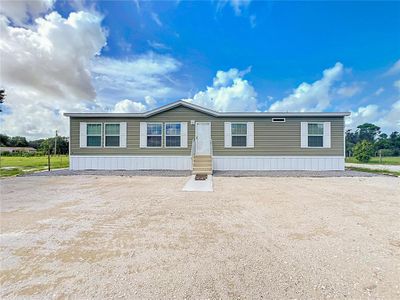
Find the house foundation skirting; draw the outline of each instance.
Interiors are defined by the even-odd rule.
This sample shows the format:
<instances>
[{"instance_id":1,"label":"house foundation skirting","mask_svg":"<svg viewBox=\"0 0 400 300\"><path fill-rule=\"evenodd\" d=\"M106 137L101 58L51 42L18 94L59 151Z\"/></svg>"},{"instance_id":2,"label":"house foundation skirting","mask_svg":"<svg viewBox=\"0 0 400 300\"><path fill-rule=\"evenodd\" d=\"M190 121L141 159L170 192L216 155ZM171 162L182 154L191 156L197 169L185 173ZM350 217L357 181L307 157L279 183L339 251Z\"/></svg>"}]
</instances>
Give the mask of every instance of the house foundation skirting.
<instances>
[{"instance_id":1,"label":"house foundation skirting","mask_svg":"<svg viewBox=\"0 0 400 300\"><path fill-rule=\"evenodd\" d=\"M233 170L252 170L256 171L271 170L310 170L315 171L338 170L344 170L344 156L213 156L213 169L226 171ZM70 155L70 169L73 170L192 170L192 165L191 156L119 156L97 155Z\"/></svg>"},{"instance_id":2,"label":"house foundation skirting","mask_svg":"<svg viewBox=\"0 0 400 300\"><path fill-rule=\"evenodd\" d=\"M95 155L70 155L70 169L73 170L191 170L192 166L191 156L117 156Z\"/></svg>"},{"instance_id":3,"label":"house foundation skirting","mask_svg":"<svg viewBox=\"0 0 400 300\"><path fill-rule=\"evenodd\" d=\"M213 156L213 170L222 170L226 171L231 170L252 170L256 171L271 170L310 170L315 171L338 170L344 170L344 156Z\"/></svg>"}]
</instances>

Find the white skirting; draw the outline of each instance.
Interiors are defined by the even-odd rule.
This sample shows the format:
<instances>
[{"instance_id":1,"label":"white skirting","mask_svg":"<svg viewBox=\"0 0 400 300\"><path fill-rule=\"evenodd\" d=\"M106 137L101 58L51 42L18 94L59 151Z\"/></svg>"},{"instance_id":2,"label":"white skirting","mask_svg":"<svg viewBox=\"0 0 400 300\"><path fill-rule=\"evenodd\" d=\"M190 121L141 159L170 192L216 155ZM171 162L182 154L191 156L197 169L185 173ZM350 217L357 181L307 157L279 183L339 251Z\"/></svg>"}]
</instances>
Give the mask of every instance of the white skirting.
<instances>
[{"instance_id":1,"label":"white skirting","mask_svg":"<svg viewBox=\"0 0 400 300\"><path fill-rule=\"evenodd\" d=\"M213 169L216 170L309 170L319 171L328 170L344 170L344 157L340 156L213 156ZM72 155L70 158L70 169L73 170L192 170L191 156L107 156L103 155L96 156Z\"/></svg>"},{"instance_id":2,"label":"white skirting","mask_svg":"<svg viewBox=\"0 0 400 300\"><path fill-rule=\"evenodd\" d=\"M261 170L311 170L315 171L332 170L344 170L344 156L213 156L213 170Z\"/></svg>"},{"instance_id":3,"label":"white skirting","mask_svg":"<svg viewBox=\"0 0 400 300\"><path fill-rule=\"evenodd\" d=\"M72 155L70 158L70 169L73 170L191 170L191 156L104 156L92 156L78 156Z\"/></svg>"}]
</instances>

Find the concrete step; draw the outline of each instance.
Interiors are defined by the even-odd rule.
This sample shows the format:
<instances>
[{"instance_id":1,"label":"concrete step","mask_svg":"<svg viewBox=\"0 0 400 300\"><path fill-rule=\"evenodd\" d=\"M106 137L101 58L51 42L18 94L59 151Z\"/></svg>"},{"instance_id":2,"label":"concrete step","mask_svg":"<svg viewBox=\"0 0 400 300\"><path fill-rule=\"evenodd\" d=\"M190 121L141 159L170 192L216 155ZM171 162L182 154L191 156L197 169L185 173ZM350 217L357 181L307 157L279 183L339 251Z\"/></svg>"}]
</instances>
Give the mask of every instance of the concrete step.
<instances>
[{"instance_id":1,"label":"concrete step","mask_svg":"<svg viewBox=\"0 0 400 300\"><path fill-rule=\"evenodd\" d=\"M206 167L210 167L211 169L212 165L212 162L203 161L197 162L197 161L193 163L193 166Z\"/></svg>"},{"instance_id":2,"label":"concrete step","mask_svg":"<svg viewBox=\"0 0 400 300\"><path fill-rule=\"evenodd\" d=\"M213 170L209 167L202 167L194 166L193 168L193 172L198 172L198 173L211 171Z\"/></svg>"},{"instance_id":3,"label":"concrete step","mask_svg":"<svg viewBox=\"0 0 400 300\"><path fill-rule=\"evenodd\" d=\"M211 170L205 171L197 171L193 170L192 173L193 175L200 174L212 175L212 171Z\"/></svg>"},{"instance_id":4,"label":"concrete step","mask_svg":"<svg viewBox=\"0 0 400 300\"><path fill-rule=\"evenodd\" d=\"M194 157L194 161L212 161L212 158L209 156L202 157L196 156Z\"/></svg>"}]
</instances>

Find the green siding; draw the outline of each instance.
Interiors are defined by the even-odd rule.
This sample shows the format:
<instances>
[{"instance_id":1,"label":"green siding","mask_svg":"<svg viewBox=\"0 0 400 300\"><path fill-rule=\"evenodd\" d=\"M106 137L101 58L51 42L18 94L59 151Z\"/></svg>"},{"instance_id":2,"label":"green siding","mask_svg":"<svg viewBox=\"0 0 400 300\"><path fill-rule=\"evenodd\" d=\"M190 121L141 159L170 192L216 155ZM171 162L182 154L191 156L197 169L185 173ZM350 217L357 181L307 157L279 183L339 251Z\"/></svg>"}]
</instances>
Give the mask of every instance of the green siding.
<instances>
[{"instance_id":1,"label":"green siding","mask_svg":"<svg viewBox=\"0 0 400 300\"><path fill-rule=\"evenodd\" d=\"M237 156L243 155L248 156L295 156L299 155L314 156L343 156L344 117L286 117L286 123L273 123L271 117L231 117L227 118L223 117L215 117L181 106L148 118L82 118L70 117L71 155L91 155L95 154L104 155L190 155L192 140L195 134L195 126L190 124L190 120L201 121L211 121L214 156L224 156L228 155ZM188 122L188 148L139 148L140 122L175 122ZM79 127L80 122L127 122L127 148L79 148ZM319 122L327 121L331 122L331 148L312 149L310 148L300 148L300 121L310 122L314 121ZM254 148L224 148L224 122L254 122Z\"/></svg>"}]
</instances>

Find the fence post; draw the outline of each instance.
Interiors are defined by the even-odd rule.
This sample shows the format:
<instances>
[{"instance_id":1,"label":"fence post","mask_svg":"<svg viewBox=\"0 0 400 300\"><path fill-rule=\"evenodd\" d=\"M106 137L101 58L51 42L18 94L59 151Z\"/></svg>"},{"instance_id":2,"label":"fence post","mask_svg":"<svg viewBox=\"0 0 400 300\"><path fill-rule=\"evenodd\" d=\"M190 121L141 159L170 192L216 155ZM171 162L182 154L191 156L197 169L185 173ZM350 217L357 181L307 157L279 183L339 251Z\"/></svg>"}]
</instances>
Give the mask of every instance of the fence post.
<instances>
[{"instance_id":1,"label":"fence post","mask_svg":"<svg viewBox=\"0 0 400 300\"><path fill-rule=\"evenodd\" d=\"M48 170L49 172L51 168L50 165L50 148L49 146L48 153Z\"/></svg>"},{"instance_id":2,"label":"fence post","mask_svg":"<svg viewBox=\"0 0 400 300\"><path fill-rule=\"evenodd\" d=\"M382 152L381 154L382 149L380 149L379 152L379 162L382 163Z\"/></svg>"}]
</instances>

